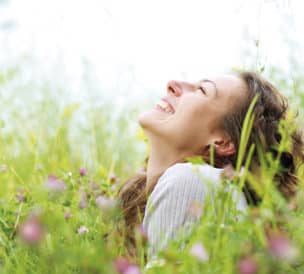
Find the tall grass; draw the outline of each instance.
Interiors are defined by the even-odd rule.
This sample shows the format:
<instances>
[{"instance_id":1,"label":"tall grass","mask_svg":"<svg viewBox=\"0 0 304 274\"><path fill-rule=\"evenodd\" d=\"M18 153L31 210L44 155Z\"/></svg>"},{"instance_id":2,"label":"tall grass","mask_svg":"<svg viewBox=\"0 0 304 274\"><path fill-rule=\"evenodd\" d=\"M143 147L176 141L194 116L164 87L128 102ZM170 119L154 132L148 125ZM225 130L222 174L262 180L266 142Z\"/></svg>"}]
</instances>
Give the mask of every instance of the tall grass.
<instances>
[{"instance_id":1,"label":"tall grass","mask_svg":"<svg viewBox=\"0 0 304 274\"><path fill-rule=\"evenodd\" d=\"M239 192L246 179L264 198L259 208L249 208L247 213L238 212L235 208L231 191L227 191L227 186L231 184L231 180L223 178L222 187L214 193L214 197L207 197L202 216L192 233L188 237L171 242L169 248L158 253L163 262L145 269L144 253L147 244L142 233L137 230L138 258L136 262L128 262L123 259L126 255L123 239L116 231L117 224L121 219L121 213L113 199L120 184L139 169L145 157L145 144L137 133L139 128L136 124L137 108L127 109L114 119L115 106L109 103L98 105L84 105L80 102L62 103L47 82L37 88L39 101L30 91L31 85L18 86L16 82L21 77L17 69L10 69L0 73L1 91L10 90L11 94L2 95L1 106L0 153L1 157L0 176L1 185L0 198L0 273L117 273L117 269L123 265L133 266L133 273L138 273L137 265L142 272L151 273L304 273L304 267L304 215L303 183L300 184L298 195L293 203L287 203L273 186L273 176L279 167L277 160L262 154L264 164L259 181L248 172L251 152L258 147L252 147L245 162L245 171L233 181ZM250 108L244 124L236 173L239 173L244 157L244 152L254 117ZM287 121L281 128L284 137L290 135L291 124ZM303 108L304 97L303 93L296 92L294 100ZM282 138L280 148L281 152L288 147L287 138ZM64 89L59 88L59 93L64 99ZM303 168L298 173L303 182Z\"/></svg>"}]
</instances>

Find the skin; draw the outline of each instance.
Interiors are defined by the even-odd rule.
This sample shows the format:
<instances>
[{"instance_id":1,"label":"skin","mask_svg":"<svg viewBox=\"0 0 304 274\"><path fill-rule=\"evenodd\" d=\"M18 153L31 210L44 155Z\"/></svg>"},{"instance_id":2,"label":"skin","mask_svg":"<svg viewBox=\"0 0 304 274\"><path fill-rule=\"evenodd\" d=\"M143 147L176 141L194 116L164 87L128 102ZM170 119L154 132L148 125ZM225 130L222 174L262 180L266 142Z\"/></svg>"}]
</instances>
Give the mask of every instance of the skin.
<instances>
[{"instance_id":1,"label":"skin","mask_svg":"<svg viewBox=\"0 0 304 274\"><path fill-rule=\"evenodd\" d=\"M147 166L147 188L169 167L184 157L209 154L210 144L214 145L215 153L220 156L230 155L236 152L235 147L228 135L220 128L220 123L227 112L231 111L246 95L246 87L244 82L236 76L230 75L226 75L220 77L210 78L193 83L178 81L169 81L167 85L167 94L164 95L176 111L172 115L156 108L142 113L138 118L138 122L143 129L149 141L150 147L149 160Z\"/></svg>"}]
</instances>

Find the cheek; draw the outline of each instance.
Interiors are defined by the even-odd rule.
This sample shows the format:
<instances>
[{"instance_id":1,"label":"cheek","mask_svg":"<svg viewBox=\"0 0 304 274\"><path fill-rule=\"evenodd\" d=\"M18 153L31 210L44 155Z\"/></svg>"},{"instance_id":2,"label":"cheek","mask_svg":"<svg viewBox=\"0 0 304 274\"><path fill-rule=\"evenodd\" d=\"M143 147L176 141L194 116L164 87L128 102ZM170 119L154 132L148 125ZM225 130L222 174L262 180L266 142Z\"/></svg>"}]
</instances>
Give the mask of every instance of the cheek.
<instances>
[{"instance_id":1,"label":"cheek","mask_svg":"<svg viewBox=\"0 0 304 274\"><path fill-rule=\"evenodd\" d=\"M206 102L205 104L198 104L194 107L190 109L185 113L183 113L187 122L191 122L192 125L200 125L205 127L210 125L216 121L219 111L216 107L211 104Z\"/></svg>"},{"instance_id":2,"label":"cheek","mask_svg":"<svg viewBox=\"0 0 304 274\"><path fill-rule=\"evenodd\" d=\"M180 130L183 135L185 131L189 133L185 133L194 140L202 140L208 138L210 134L218 130L219 126L219 123L221 115L221 111L214 106L205 104L207 105L200 106L200 108L193 109L187 113L183 113L184 117L180 121Z\"/></svg>"},{"instance_id":3,"label":"cheek","mask_svg":"<svg viewBox=\"0 0 304 274\"><path fill-rule=\"evenodd\" d=\"M205 114L198 110L192 109L192 110L177 112L175 117L172 117L172 120L165 126L167 126L165 130L176 140L181 143L189 142L189 140L194 143L205 138L209 133L209 128L213 121L210 116Z\"/></svg>"}]
</instances>

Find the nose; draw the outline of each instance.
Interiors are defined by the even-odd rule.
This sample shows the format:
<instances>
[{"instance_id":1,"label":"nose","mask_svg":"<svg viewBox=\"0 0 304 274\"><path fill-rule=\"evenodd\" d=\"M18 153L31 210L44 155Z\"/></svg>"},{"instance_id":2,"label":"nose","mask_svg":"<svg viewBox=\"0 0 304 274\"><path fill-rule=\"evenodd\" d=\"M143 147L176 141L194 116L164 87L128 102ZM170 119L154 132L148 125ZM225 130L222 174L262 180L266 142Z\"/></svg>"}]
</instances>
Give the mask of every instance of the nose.
<instances>
[{"instance_id":1,"label":"nose","mask_svg":"<svg viewBox=\"0 0 304 274\"><path fill-rule=\"evenodd\" d=\"M198 87L194 84L188 82L172 80L168 82L167 87L167 92L170 93L171 93L176 96L181 96L183 93L188 92L194 92L197 88Z\"/></svg>"},{"instance_id":2,"label":"nose","mask_svg":"<svg viewBox=\"0 0 304 274\"><path fill-rule=\"evenodd\" d=\"M182 86L178 81L172 80L167 83L167 91L168 93L172 93L175 96L180 96L182 94L183 90L182 91Z\"/></svg>"}]
</instances>

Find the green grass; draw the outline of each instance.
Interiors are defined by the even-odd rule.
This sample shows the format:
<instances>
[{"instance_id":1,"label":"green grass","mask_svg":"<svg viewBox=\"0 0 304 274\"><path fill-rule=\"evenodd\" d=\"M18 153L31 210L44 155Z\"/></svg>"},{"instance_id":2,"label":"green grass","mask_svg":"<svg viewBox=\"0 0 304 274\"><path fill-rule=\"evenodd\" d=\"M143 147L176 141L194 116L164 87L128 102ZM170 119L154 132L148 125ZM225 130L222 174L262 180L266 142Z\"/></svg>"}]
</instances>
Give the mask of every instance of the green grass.
<instances>
[{"instance_id":1,"label":"green grass","mask_svg":"<svg viewBox=\"0 0 304 274\"><path fill-rule=\"evenodd\" d=\"M116 273L113 263L119 256L126 256L122 238L113 232L121 215L119 210L112 210L96 204L96 198L101 195L111 198L115 196L117 187L140 168L146 156L144 151L145 143L138 133L139 128L136 124L137 108L126 109L119 117L114 118L115 107L109 103L99 106L93 105L85 106L80 102L61 103L51 90L47 83L36 90L44 95L38 102L29 85L11 87L20 77L18 70L12 69L0 74L0 84L3 89L10 88L12 94L3 96L1 103L2 113L0 135L0 180L1 184L0 201L0 273ZM136 262L144 273L238 273L238 269L245 258L256 265L260 273L304 273L304 213L303 184L300 184L298 197L296 197L297 209L291 210L289 205L272 186L273 172L278 168L276 159L271 159L264 155L267 162L261 173L262 182L256 182L247 171L250 157L245 162L245 172L236 182L241 186L247 178L254 185L263 186L263 202L259 208L249 210L248 214L238 220L230 192L225 191L226 181L223 181L223 188L218 190L214 200L207 199L201 220L192 234L186 239L181 240L185 246L180 250L180 241L172 242L168 249L159 254L165 260L164 264L145 269L143 257L145 246L138 235L139 258ZM30 216L36 216L34 223L42 226L43 231L41 240L32 245L23 242L20 235L20 229ZM285 259L275 255L269 246L268 233L275 236L274 229L286 232L278 234L276 241L286 243L283 249L292 252L297 249L298 254ZM237 171L240 170L245 147L252 124L252 117L249 112L244 128ZM49 175L53 175L66 185L66 189L57 193L49 192L45 186ZM190 250L194 243L202 243L208 255L208 259L200 260L191 254ZM293 99L303 108L304 95L297 91ZM111 183L110 176L113 171L120 180ZM81 234L77 230L83 225L89 230ZM288 145L283 137L281 150L285 149ZM84 177L80 175L80 167L87 169ZM303 179L304 172L302 168L298 174ZM289 129L288 125L282 125L282 131ZM71 214L70 219L66 218L66 212ZM21 106L16 103L18 98Z\"/></svg>"}]
</instances>

